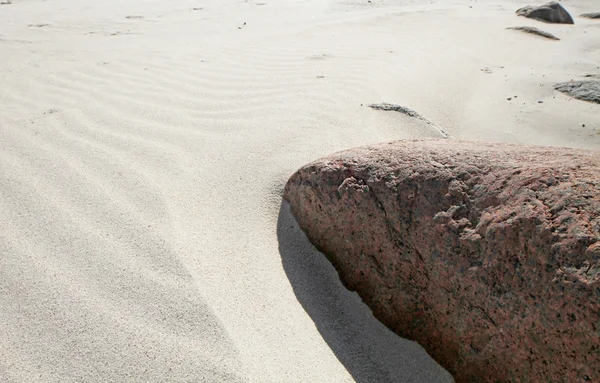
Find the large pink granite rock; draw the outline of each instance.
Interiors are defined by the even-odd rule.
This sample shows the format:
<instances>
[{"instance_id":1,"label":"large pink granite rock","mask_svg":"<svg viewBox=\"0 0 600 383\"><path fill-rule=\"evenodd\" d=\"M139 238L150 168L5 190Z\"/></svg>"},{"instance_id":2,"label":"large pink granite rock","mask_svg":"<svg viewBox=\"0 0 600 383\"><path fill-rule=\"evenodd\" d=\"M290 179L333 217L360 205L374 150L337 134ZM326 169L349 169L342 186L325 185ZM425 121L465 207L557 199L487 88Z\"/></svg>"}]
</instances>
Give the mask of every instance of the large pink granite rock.
<instances>
[{"instance_id":1,"label":"large pink granite rock","mask_svg":"<svg viewBox=\"0 0 600 383\"><path fill-rule=\"evenodd\" d=\"M462 142L453 140L397 141L338 153L302 167L288 180L284 196L310 241L330 259L347 288L358 292L379 320L400 335L417 341L460 382L551 382L600 381L600 152L566 149Z\"/></svg>"}]
</instances>

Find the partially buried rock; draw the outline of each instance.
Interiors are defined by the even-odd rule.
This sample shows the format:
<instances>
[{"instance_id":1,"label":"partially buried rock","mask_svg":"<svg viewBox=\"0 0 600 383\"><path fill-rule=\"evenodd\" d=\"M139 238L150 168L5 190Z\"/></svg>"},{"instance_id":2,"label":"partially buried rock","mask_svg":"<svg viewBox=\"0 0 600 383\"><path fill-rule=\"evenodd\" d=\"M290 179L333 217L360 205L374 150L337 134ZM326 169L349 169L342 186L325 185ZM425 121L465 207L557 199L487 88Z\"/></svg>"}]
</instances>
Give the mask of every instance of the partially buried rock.
<instances>
[{"instance_id":1,"label":"partially buried rock","mask_svg":"<svg viewBox=\"0 0 600 383\"><path fill-rule=\"evenodd\" d=\"M559 38L550 33L546 32L534 27L524 26L518 26L516 27L508 27L507 29L520 31L536 35L546 38L554 40L560 40Z\"/></svg>"},{"instance_id":2,"label":"partially buried rock","mask_svg":"<svg viewBox=\"0 0 600 383\"><path fill-rule=\"evenodd\" d=\"M312 243L332 261L345 285L359 294L379 320L400 335L417 341L460 382L551 382L600 381L600 152L570 149L475 143L445 140L414 140L395 142L340 152L302 167L288 180L284 195L300 225Z\"/></svg>"},{"instance_id":3,"label":"partially buried rock","mask_svg":"<svg viewBox=\"0 0 600 383\"><path fill-rule=\"evenodd\" d=\"M572 97L582 100L600 104L600 81L592 80L587 80L583 81L572 81L556 84L553 88Z\"/></svg>"},{"instance_id":4,"label":"partially buried rock","mask_svg":"<svg viewBox=\"0 0 600 383\"><path fill-rule=\"evenodd\" d=\"M401 113L407 115L411 117L423 119L421 115L412 109L395 104L387 103L381 103L377 104L370 104L369 107L373 109L387 111L393 111Z\"/></svg>"},{"instance_id":5,"label":"partially buried rock","mask_svg":"<svg viewBox=\"0 0 600 383\"><path fill-rule=\"evenodd\" d=\"M444 130L415 111L409 108L400 105L388 103L379 103L369 104L369 107L376 110L389 111L399 112L400 113L420 120L424 122L432 127L437 130L440 135L444 138L449 138L449 136Z\"/></svg>"},{"instance_id":6,"label":"partially buried rock","mask_svg":"<svg viewBox=\"0 0 600 383\"><path fill-rule=\"evenodd\" d=\"M557 2L551 2L541 6L527 6L519 9L515 12L520 16L522 16L550 23L573 24L575 23L569 13Z\"/></svg>"},{"instance_id":7,"label":"partially buried rock","mask_svg":"<svg viewBox=\"0 0 600 383\"><path fill-rule=\"evenodd\" d=\"M592 12L594 13L589 13L581 14L581 17L593 19L600 19L600 12Z\"/></svg>"}]
</instances>

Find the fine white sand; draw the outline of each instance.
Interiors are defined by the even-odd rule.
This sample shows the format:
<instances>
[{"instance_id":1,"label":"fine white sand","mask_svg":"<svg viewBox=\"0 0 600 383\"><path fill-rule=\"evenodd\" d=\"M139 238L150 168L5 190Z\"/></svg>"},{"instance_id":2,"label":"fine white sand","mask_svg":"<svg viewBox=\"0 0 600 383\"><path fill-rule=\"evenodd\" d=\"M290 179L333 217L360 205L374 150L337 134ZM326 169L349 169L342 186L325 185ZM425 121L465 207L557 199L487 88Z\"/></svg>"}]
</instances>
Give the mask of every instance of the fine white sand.
<instances>
[{"instance_id":1,"label":"fine white sand","mask_svg":"<svg viewBox=\"0 0 600 383\"><path fill-rule=\"evenodd\" d=\"M434 127L397 113L371 110L366 104L387 101L412 108L455 138L600 149L600 106L575 100L552 90L552 84L598 72L600 21L577 18L574 26L544 24L513 15L527 1L291 0L130 0L16 0L0 7L0 382L387 382L445 382L452 379L417 344L397 337L377 322L355 294L344 290L328 262L310 246L280 198L285 180L301 165L334 151L393 139L440 136ZM599 11L596 0L573 0L563 3L574 17L584 12ZM521 25L534 25L561 38L556 42L504 28Z\"/></svg>"}]
</instances>

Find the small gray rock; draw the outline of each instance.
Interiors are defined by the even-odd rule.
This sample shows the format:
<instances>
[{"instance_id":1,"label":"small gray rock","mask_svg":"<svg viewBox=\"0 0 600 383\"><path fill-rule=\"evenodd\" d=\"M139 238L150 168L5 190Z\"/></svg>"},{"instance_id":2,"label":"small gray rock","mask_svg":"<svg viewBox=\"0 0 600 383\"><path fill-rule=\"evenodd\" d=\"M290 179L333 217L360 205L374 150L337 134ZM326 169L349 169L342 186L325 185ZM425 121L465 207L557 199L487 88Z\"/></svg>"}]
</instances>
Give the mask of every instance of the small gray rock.
<instances>
[{"instance_id":1,"label":"small gray rock","mask_svg":"<svg viewBox=\"0 0 600 383\"><path fill-rule=\"evenodd\" d=\"M550 33L546 32L534 27L524 26L517 26L515 27L509 27L506 29L515 30L516 30L528 33L533 34L546 38L554 40L560 40L559 38Z\"/></svg>"},{"instance_id":2,"label":"small gray rock","mask_svg":"<svg viewBox=\"0 0 600 383\"><path fill-rule=\"evenodd\" d=\"M435 124L419 114L419 113L409 108L400 105L388 103L384 103L372 104L367 105L373 109L378 110L399 112L413 118L419 119L437 130L443 138L449 138L449 135L445 131Z\"/></svg>"},{"instance_id":3,"label":"small gray rock","mask_svg":"<svg viewBox=\"0 0 600 383\"><path fill-rule=\"evenodd\" d=\"M381 103L377 104L370 104L369 107L376 110L391 111L398 112L409 116L415 118L421 118L421 116L415 111L409 108L400 105L388 103Z\"/></svg>"},{"instance_id":4,"label":"small gray rock","mask_svg":"<svg viewBox=\"0 0 600 383\"><path fill-rule=\"evenodd\" d=\"M558 2L551 2L544 5L536 7L531 5L518 9L516 12L518 15L537 20L550 23L574 24L573 18L570 15Z\"/></svg>"},{"instance_id":5,"label":"small gray rock","mask_svg":"<svg viewBox=\"0 0 600 383\"><path fill-rule=\"evenodd\" d=\"M566 94L574 98L582 100L600 104L600 81L592 80L588 80L584 81L572 81L561 83L555 84L554 89Z\"/></svg>"},{"instance_id":6,"label":"small gray rock","mask_svg":"<svg viewBox=\"0 0 600 383\"><path fill-rule=\"evenodd\" d=\"M585 18L596 19L600 19L600 12L592 12L594 13L589 13L581 14L580 16Z\"/></svg>"}]
</instances>

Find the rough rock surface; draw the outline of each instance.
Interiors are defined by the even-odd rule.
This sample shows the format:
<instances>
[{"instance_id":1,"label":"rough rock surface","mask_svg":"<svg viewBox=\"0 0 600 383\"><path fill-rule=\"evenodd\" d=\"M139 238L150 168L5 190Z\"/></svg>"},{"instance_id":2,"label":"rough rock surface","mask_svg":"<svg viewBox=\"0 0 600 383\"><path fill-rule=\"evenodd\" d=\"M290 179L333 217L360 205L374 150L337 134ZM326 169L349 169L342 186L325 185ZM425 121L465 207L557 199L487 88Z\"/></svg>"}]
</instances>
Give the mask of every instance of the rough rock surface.
<instances>
[{"instance_id":1,"label":"rough rock surface","mask_svg":"<svg viewBox=\"0 0 600 383\"><path fill-rule=\"evenodd\" d=\"M572 97L582 100L596 103L600 103L600 81L592 80L586 80L584 81L571 81L563 83L557 83L553 88Z\"/></svg>"},{"instance_id":2,"label":"rough rock surface","mask_svg":"<svg viewBox=\"0 0 600 383\"><path fill-rule=\"evenodd\" d=\"M534 27L524 26L517 26L515 27L509 27L506 29L515 30L516 30L528 33L533 34L546 38L554 40L560 40L559 38L548 32L546 32Z\"/></svg>"},{"instance_id":3,"label":"rough rock surface","mask_svg":"<svg viewBox=\"0 0 600 383\"><path fill-rule=\"evenodd\" d=\"M300 225L312 243L330 259L347 288L357 291L379 320L400 335L417 341L460 382L553 382L600 381L600 152L568 149L473 143L450 140L416 140L395 142L341 152L302 167L288 180L284 195Z\"/></svg>"},{"instance_id":4,"label":"rough rock surface","mask_svg":"<svg viewBox=\"0 0 600 383\"><path fill-rule=\"evenodd\" d=\"M529 18L551 23L574 24L573 20L569 13L557 2L551 2L541 6L527 6L519 9L515 12L520 16L523 16Z\"/></svg>"}]
</instances>

